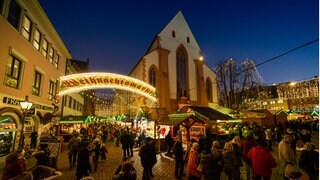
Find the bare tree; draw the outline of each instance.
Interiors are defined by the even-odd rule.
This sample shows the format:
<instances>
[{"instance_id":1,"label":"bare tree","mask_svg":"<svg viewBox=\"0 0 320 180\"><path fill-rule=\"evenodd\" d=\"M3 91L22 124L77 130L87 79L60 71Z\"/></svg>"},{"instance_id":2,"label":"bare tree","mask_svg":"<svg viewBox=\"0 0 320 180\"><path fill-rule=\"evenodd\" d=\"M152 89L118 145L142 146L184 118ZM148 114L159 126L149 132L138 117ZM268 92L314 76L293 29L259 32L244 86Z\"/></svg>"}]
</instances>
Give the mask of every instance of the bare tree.
<instances>
[{"instance_id":1,"label":"bare tree","mask_svg":"<svg viewBox=\"0 0 320 180\"><path fill-rule=\"evenodd\" d=\"M217 76L217 80L219 96L220 101L221 105L227 107L236 111L238 111L247 107L246 103L251 97L255 97L255 100L259 95L260 90L261 92L261 86L264 82L262 78L256 68L254 62L250 60L246 60L240 64L234 59L230 58L219 62L215 67L214 70Z\"/></svg>"}]
</instances>

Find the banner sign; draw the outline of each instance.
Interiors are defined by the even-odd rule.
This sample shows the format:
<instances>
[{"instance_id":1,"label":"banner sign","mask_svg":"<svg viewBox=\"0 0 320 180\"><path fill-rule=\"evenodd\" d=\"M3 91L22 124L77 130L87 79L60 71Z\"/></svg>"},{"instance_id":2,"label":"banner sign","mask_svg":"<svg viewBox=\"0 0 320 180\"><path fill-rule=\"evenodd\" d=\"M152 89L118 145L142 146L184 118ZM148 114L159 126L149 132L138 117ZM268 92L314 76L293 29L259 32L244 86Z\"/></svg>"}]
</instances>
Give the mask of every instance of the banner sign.
<instances>
[{"instance_id":1,"label":"banner sign","mask_svg":"<svg viewBox=\"0 0 320 180\"><path fill-rule=\"evenodd\" d=\"M59 95L63 95L77 92L90 89L112 88L125 90L137 93L153 101L157 101L156 98L156 89L152 86L140 80L127 76L117 74L109 73L83 73L79 74L76 74L60 77L60 84Z\"/></svg>"}]
</instances>

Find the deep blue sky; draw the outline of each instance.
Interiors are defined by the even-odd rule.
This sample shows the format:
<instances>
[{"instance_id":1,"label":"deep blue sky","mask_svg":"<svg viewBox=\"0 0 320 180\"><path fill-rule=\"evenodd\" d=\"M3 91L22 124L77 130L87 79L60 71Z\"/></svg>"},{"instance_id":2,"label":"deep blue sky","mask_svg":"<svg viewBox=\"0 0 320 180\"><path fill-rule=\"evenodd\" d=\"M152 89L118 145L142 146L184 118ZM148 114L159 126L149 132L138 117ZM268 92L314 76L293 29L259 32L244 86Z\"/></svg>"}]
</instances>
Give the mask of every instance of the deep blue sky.
<instances>
[{"instance_id":1,"label":"deep blue sky","mask_svg":"<svg viewBox=\"0 0 320 180\"><path fill-rule=\"evenodd\" d=\"M90 57L90 71L113 72L127 75L137 62L144 54L156 34L160 32L180 9L184 15L203 53L206 64L212 67L220 60L232 57L241 62L247 58L252 59L257 64L270 59L287 51L313 40L319 38L319 0L185 0L163 0L159 1L145 0L59 0L38 0L69 50L73 58L83 60ZM257 68L268 85L277 82L297 81L307 79L319 74L319 41Z\"/></svg>"}]
</instances>

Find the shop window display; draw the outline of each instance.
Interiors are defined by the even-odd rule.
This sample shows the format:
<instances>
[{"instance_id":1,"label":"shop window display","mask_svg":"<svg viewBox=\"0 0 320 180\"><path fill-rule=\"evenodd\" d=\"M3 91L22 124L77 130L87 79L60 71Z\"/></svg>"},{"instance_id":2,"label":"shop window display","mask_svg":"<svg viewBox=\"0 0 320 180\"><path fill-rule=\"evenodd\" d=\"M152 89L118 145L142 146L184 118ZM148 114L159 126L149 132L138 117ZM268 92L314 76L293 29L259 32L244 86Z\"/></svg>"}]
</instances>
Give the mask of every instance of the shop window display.
<instances>
[{"instance_id":1,"label":"shop window display","mask_svg":"<svg viewBox=\"0 0 320 180\"><path fill-rule=\"evenodd\" d=\"M14 120L9 116L0 116L0 157L3 156L4 156L10 153L14 150L14 143L16 132L16 124Z\"/></svg>"}]
</instances>

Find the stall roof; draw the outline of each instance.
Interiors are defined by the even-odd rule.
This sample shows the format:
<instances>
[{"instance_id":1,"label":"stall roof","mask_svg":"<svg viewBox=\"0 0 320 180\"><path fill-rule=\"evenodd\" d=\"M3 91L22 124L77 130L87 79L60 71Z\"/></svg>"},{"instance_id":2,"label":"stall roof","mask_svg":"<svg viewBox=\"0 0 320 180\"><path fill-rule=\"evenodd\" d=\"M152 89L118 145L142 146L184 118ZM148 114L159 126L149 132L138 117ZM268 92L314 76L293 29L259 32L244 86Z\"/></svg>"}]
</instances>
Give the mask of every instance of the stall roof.
<instances>
[{"instance_id":1,"label":"stall roof","mask_svg":"<svg viewBox=\"0 0 320 180\"><path fill-rule=\"evenodd\" d=\"M63 124L71 124L84 123L88 123L93 122L99 119L99 118L92 116L66 116L62 118L61 117L60 123Z\"/></svg>"},{"instance_id":2,"label":"stall roof","mask_svg":"<svg viewBox=\"0 0 320 180\"><path fill-rule=\"evenodd\" d=\"M195 113L195 114L197 113L209 119L210 120L233 120L235 119L230 116L222 113L209 107L197 106L186 106L182 108L178 113L189 113L190 111Z\"/></svg>"},{"instance_id":3,"label":"stall roof","mask_svg":"<svg viewBox=\"0 0 320 180\"><path fill-rule=\"evenodd\" d=\"M172 114L168 115L169 118L171 122L172 122L176 125L180 124L180 123L189 118L191 118L198 122L202 123L204 124L205 122L200 119L192 114L188 113L182 113L178 114Z\"/></svg>"}]
</instances>

